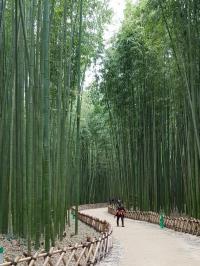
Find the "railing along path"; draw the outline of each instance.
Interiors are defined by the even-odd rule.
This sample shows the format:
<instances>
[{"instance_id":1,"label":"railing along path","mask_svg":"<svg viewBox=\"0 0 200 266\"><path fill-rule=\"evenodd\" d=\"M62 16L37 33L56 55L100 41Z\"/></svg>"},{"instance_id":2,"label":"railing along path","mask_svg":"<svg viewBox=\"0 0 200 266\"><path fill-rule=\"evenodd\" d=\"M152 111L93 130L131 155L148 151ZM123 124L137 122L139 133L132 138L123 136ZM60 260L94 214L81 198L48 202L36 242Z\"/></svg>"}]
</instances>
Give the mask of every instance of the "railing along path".
<instances>
[{"instance_id":1,"label":"railing along path","mask_svg":"<svg viewBox=\"0 0 200 266\"><path fill-rule=\"evenodd\" d=\"M193 218L175 217L165 216L164 214L164 223L165 227L173 230L198 236L200 236L200 220L198 219ZM149 211L126 211L125 216L127 218L136 220L145 221L150 223L159 224L160 219L160 215L158 213ZM116 211L114 207L110 206L109 205L108 210L109 213L114 215Z\"/></svg>"},{"instance_id":2,"label":"railing along path","mask_svg":"<svg viewBox=\"0 0 200 266\"><path fill-rule=\"evenodd\" d=\"M2 264L0 266L16 266L20 265L37 266L41 265L46 266L46 265L55 266L65 265L66 266L73 266L71 265L81 266L94 265L107 255L112 247L112 228L109 223L83 213L79 212L78 214L81 221L92 227L96 230L102 234L98 239L94 238L93 239L89 238L83 243L79 244L77 243L73 246L67 246L62 249L60 249L53 247L50 248L49 252L41 251L43 252L36 252L34 255L26 257L16 257L13 261L9 261ZM108 205L102 204L85 205L79 207L81 210L89 208L95 208L104 207Z\"/></svg>"}]
</instances>

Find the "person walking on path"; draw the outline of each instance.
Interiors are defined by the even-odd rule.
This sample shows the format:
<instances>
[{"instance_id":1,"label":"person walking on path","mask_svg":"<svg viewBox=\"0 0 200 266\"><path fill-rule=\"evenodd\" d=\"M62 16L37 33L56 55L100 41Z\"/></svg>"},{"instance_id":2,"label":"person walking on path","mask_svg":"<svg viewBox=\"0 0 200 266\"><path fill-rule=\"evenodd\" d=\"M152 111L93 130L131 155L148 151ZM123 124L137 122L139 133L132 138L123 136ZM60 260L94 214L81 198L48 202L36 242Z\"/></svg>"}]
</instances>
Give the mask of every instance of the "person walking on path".
<instances>
[{"instance_id":1,"label":"person walking on path","mask_svg":"<svg viewBox=\"0 0 200 266\"><path fill-rule=\"evenodd\" d=\"M122 227L124 227L124 223L125 209L123 206L118 206L116 212L115 217L117 217L117 226L119 226L119 220L121 217Z\"/></svg>"}]
</instances>

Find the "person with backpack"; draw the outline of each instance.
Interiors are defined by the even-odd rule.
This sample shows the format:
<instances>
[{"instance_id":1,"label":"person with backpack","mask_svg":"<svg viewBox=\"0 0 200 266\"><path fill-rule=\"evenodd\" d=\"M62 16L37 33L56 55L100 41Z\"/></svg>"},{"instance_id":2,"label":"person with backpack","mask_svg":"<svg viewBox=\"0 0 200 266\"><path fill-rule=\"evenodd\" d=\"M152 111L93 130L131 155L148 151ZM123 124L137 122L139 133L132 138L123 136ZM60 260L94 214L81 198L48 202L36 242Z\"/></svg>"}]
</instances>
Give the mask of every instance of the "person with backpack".
<instances>
[{"instance_id":1,"label":"person with backpack","mask_svg":"<svg viewBox=\"0 0 200 266\"><path fill-rule=\"evenodd\" d=\"M121 205L120 204L117 208L116 212L115 217L117 217L117 226L119 226L119 220L121 217L122 227L124 227L124 222L125 212L125 208Z\"/></svg>"}]
</instances>

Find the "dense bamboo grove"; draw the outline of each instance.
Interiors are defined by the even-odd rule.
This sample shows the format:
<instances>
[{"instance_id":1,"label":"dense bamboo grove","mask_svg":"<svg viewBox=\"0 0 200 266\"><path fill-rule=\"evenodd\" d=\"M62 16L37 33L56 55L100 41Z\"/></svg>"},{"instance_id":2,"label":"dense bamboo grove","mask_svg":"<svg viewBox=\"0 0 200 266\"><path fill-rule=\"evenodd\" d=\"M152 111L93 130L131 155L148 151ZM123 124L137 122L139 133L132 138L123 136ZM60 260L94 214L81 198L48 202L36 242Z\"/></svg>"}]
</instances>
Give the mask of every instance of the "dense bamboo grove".
<instances>
[{"instance_id":1,"label":"dense bamboo grove","mask_svg":"<svg viewBox=\"0 0 200 266\"><path fill-rule=\"evenodd\" d=\"M122 197L127 206L144 210L164 211L168 213L176 211L195 217L200 217L200 157L199 149L200 133L200 107L199 103L200 95L200 64L200 3L196 0L163 1L157 0L143 0L136 6L132 6L129 0L126 7L125 18L121 30L113 41L112 46L107 52L102 73L93 85L96 89L96 96L90 96L94 101L95 110L92 110L93 124L92 128L88 127L89 132L92 136L88 144L85 136L83 144L87 146L88 152L84 146L84 164L90 168L85 176L90 176L90 180L95 179L94 199L99 199L96 191L107 191L111 197ZM98 124L94 118L99 115ZM87 177L83 181L87 183ZM93 182L89 181L88 186Z\"/></svg>"},{"instance_id":2,"label":"dense bamboo grove","mask_svg":"<svg viewBox=\"0 0 200 266\"><path fill-rule=\"evenodd\" d=\"M190 216L200 217L200 93L200 3L196 0L142 0L135 7L128 0L123 25L104 56L103 49L103 29L110 17L106 0L0 0L0 7L0 212L0 232L27 238L30 251L33 241L37 248L41 239L45 239L46 249L58 238L62 237L66 222L70 222L68 210L72 204L102 202L111 197L121 197L127 206L135 209L185 213ZM83 91L85 73L91 63L98 62L99 56L104 65L100 73L96 73L96 80L88 90ZM76 234L79 228L76 220Z\"/></svg>"},{"instance_id":3,"label":"dense bamboo grove","mask_svg":"<svg viewBox=\"0 0 200 266\"><path fill-rule=\"evenodd\" d=\"M1 0L0 5L0 159L0 232L27 238L30 251L32 241L38 248L40 239L45 239L45 245L47 249L53 244L56 237L61 237L65 227L67 213L67 209L74 204L79 204L79 146L80 139L79 128L81 92L86 70L90 63L102 53L102 37L104 24L108 22L110 15L106 2L98 0L94 1L48 0Z\"/></svg>"}]
</instances>

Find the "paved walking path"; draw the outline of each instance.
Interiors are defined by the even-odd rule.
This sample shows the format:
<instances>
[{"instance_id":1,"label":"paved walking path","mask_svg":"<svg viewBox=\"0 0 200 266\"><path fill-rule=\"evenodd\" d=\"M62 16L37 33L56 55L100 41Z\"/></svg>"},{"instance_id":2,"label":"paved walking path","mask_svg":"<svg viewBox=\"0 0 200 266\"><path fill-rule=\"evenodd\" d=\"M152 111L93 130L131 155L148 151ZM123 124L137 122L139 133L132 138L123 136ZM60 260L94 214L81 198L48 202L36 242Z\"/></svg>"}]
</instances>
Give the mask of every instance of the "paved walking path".
<instances>
[{"instance_id":1,"label":"paved walking path","mask_svg":"<svg viewBox=\"0 0 200 266\"><path fill-rule=\"evenodd\" d=\"M125 227L117 227L115 218L107 212L107 208L100 208L98 209L83 210L84 213L97 217L103 220L107 220L113 227L113 234L114 242L120 243L120 250L122 258L118 257L118 261L106 263L102 262L101 265L114 266L200 266L200 238L192 235L177 232L167 229L160 229L158 225L151 224L146 222L135 221L130 219L125 219ZM111 256L115 256L116 251L115 249L118 245L114 245Z\"/></svg>"}]
</instances>

